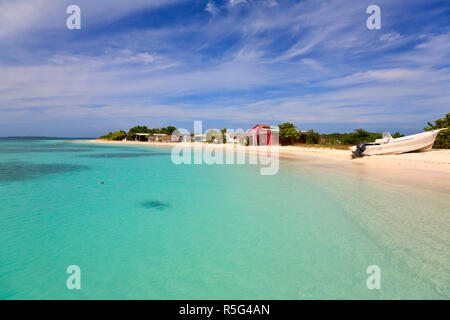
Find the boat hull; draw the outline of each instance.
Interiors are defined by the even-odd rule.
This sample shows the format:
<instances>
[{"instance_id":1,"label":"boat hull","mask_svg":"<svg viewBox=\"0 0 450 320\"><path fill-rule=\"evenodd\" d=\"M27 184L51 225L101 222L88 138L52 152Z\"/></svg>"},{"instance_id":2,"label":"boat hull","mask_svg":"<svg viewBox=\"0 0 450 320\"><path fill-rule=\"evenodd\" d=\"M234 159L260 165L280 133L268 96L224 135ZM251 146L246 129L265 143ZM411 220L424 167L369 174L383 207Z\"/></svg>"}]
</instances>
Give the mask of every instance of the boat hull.
<instances>
[{"instance_id":1,"label":"boat hull","mask_svg":"<svg viewBox=\"0 0 450 320\"><path fill-rule=\"evenodd\" d=\"M389 154L399 154L408 152L419 151L426 151L431 149L438 134L442 130L434 130L413 135L390 140L388 143L376 145L374 144L367 144L366 149L363 153L364 156L374 155ZM352 150L354 151L357 147L353 147Z\"/></svg>"}]
</instances>

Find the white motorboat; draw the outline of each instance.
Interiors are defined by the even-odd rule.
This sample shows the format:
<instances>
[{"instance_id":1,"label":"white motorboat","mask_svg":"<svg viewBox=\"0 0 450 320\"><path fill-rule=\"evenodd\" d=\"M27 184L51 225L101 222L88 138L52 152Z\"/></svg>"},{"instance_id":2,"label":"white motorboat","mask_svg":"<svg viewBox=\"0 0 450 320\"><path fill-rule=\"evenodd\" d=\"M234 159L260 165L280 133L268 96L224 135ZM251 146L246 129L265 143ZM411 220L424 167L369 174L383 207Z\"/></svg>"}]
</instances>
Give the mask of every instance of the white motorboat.
<instances>
[{"instance_id":1,"label":"white motorboat","mask_svg":"<svg viewBox=\"0 0 450 320\"><path fill-rule=\"evenodd\" d=\"M370 155L393 154L398 154L415 151L425 151L431 149L439 132L447 128L443 128L403 137L398 138L394 138L388 133L383 133L382 139L376 139L374 143L361 143L356 146L349 147L352 153L352 158L355 158Z\"/></svg>"}]
</instances>

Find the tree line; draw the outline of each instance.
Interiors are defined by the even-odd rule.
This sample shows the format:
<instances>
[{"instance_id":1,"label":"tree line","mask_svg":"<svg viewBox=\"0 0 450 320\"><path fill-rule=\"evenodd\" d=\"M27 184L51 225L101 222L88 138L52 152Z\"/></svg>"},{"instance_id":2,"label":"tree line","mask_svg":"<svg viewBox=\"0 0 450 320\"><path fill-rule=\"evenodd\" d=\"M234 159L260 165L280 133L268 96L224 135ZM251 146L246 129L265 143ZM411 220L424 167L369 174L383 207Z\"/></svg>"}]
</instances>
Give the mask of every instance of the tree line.
<instances>
[{"instance_id":1,"label":"tree line","mask_svg":"<svg viewBox=\"0 0 450 320\"><path fill-rule=\"evenodd\" d=\"M305 132L299 130L291 123L284 123L279 125L280 133L279 131L280 142L282 145L286 145L298 143L317 144L333 146L344 145L355 145L359 143L366 143L373 142L377 139L382 138L382 134L375 132L370 132L361 128L357 129L350 133L342 133L320 134L312 130ZM434 123L428 122L428 126L423 129L426 131L447 128L447 130L441 131L438 135L434 144L433 148L450 148L450 113L447 113L445 117L437 119ZM405 136L399 132L397 132L392 135L393 138L397 138Z\"/></svg>"},{"instance_id":2,"label":"tree line","mask_svg":"<svg viewBox=\"0 0 450 320\"><path fill-rule=\"evenodd\" d=\"M361 128L357 129L350 133L341 133L321 134L311 129L307 133L297 129L294 124L287 122L279 125L279 136L281 145L290 145L298 143L304 143L312 145L316 144L334 146L345 145L355 145L359 143L366 143L373 142L377 139L382 138L382 134L375 132L370 132ZM169 126L161 128L149 128L143 125L139 125L129 129L128 132L121 130L109 133L99 138L102 139L120 141L125 139L129 140L133 140L137 133L148 133L149 136L156 134L165 134L170 135L178 129L173 126ZM443 128L449 128L449 129L440 132L434 144L433 148L450 148L450 114L448 112L445 117L437 119L434 123L428 122L428 126L424 127L424 131L428 131ZM227 129L222 129L220 133L216 133L222 135L224 144L226 142L225 135ZM405 136L396 131L392 136L395 138ZM211 135L211 142L214 138L214 135Z\"/></svg>"},{"instance_id":3,"label":"tree line","mask_svg":"<svg viewBox=\"0 0 450 320\"><path fill-rule=\"evenodd\" d=\"M429 131L438 129L447 128L447 130L444 130L439 133L437 137L433 146L433 148L441 148L450 149L450 113L447 113L445 117L446 118L440 118L435 121L434 120L434 124L428 122L428 126L423 128L425 131Z\"/></svg>"},{"instance_id":4,"label":"tree line","mask_svg":"<svg viewBox=\"0 0 450 320\"><path fill-rule=\"evenodd\" d=\"M131 128L127 132L123 130L119 130L114 132L110 132L102 136L98 139L121 141L125 139L129 140L133 140L137 133L147 133L149 136L157 134L164 134L171 135L177 128L173 126L169 126L161 128L149 128L144 125L138 125Z\"/></svg>"},{"instance_id":5,"label":"tree line","mask_svg":"<svg viewBox=\"0 0 450 320\"><path fill-rule=\"evenodd\" d=\"M280 143L283 145L287 145L299 143L304 143L314 145L314 144L331 145L354 145L363 142L372 142L382 137L382 134L373 132L369 132L361 128L349 133L343 133L321 134L311 129L305 132L299 130L291 123L284 123L279 126L280 133L279 131ZM393 136L394 138L404 136L398 132L397 132Z\"/></svg>"}]
</instances>

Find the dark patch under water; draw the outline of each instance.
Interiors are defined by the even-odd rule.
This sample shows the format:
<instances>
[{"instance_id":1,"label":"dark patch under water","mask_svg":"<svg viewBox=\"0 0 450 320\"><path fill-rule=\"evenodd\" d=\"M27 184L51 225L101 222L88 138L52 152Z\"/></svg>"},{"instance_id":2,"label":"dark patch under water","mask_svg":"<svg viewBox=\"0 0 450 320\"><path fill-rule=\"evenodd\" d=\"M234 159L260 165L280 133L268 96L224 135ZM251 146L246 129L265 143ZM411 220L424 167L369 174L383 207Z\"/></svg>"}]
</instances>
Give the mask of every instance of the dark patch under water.
<instances>
[{"instance_id":1,"label":"dark patch under water","mask_svg":"<svg viewBox=\"0 0 450 320\"><path fill-rule=\"evenodd\" d=\"M146 201L142 203L142 206L147 209L150 209L163 210L171 206L170 205L170 204L166 202L164 202L157 200L149 200L151 201Z\"/></svg>"},{"instance_id":2,"label":"dark patch under water","mask_svg":"<svg viewBox=\"0 0 450 320\"><path fill-rule=\"evenodd\" d=\"M159 156L170 155L170 153L166 153L138 152L132 152L134 153L126 152L122 152L120 153L109 153L91 154L87 154L81 155L78 157L89 158L127 158L144 157Z\"/></svg>"},{"instance_id":3,"label":"dark patch under water","mask_svg":"<svg viewBox=\"0 0 450 320\"><path fill-rule=\"evenodd\" d=\"M44 175L55 174L73 171L84 170L89 167L81 165L65 164L40 164L25 162L5 162L0 164L0 182L10 182L26 180L31 179L37 179Z\"/></svg>"},{"instance_id":4,"label":"dark patch under water","mask_svg":"<svg viewBox=\"0 0 450 320\"><path fill-rule=\"evenodd\" d=\"M65 141L55 141L55 143L44 143L40 140L46 140L44 139L18 139L16 140L11 138L5 139L0 139L0 154L31 153L74 153L87 152L91 151L96 150L100 152L104 150L123 150L122 146L110 146L96 145L82 144L84 145L70 143Z\"/></svg>"},{"instance_id":5,"label":"dark patch under water","mask_svg":"<svg viewBox=\"0 0 450 320\"><path fill-rule=\"evenodd\" d=\"M23 153L74 153L92 151L89 149L76 147L78 148L69 147L62 145L54 145L49 146L47 145L36 145L34 146L28 145L26 146L3 146L0 149L0 154Z\"/></svg>"}]
</instances>

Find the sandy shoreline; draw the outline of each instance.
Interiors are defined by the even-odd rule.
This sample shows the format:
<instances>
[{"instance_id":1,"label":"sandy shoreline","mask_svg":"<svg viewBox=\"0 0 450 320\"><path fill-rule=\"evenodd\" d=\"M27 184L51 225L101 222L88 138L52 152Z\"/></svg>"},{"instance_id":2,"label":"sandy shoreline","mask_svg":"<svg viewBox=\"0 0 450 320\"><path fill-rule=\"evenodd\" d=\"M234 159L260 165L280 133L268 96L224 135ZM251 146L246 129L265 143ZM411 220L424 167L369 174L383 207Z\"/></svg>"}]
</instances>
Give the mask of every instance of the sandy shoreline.
<instances>
[{"instance_id":1,"label":"sandy shoreline","mask_svg":"<svg viewBox=\"0 0 450 320\"><path fill-rule=\"evenodd\" d=\"M351 152L347 150L314 147L292 146L279 146L279 157L287 163L294 164L296 160L304 160L326 167L331 167L355 175L376 178L388 182L400 182L404 184L412 183L419 184L425 188L428 186L437 186L442 190L448 190L450 193L450 150L431 150L426 152L416 153L409 153L398 155L369 156L353 160L351 158ZM177 143L157 143L126 141L84 140L71 141L77 143L127 145L169 148L181 144ZM265 147L258 147L252 150L245 146L234 146L235 152L256 152L263 151ZM214 148L225 148L225 145L217 145L205 144L202 146L214 146Z\"/></svg>"}]
</instances>

